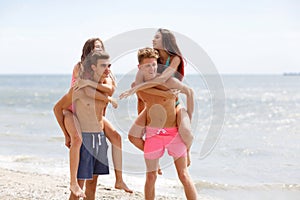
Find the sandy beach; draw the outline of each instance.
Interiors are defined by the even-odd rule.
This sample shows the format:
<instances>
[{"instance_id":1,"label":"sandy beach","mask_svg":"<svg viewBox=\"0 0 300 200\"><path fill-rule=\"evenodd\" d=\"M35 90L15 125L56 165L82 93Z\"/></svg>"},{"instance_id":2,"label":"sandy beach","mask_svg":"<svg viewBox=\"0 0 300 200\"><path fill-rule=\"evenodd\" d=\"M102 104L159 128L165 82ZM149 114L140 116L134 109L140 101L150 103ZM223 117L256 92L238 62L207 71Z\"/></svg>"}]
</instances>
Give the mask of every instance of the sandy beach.
<instances>
[{"instance_id":1,"label":"sandy beach","mask_svg":"<svg viewBox=\"0 0 300 200\"><path fill-rule=\"evenodd\" d=\"M9 170L0 168L0 200L46 200L59 200L68 199L70 193L69 188L69 180L67 176L63 177L61 176L57 177L43 174L32 173ZM97 189L96 199L109 200L113 199L114 200L139 200L144 199L142 191L136 191L132 194L127 193L121 190L118 190L110 186L102 185L98 182ZM173 197L159 196L158 194L157 199L163 200L172 199L179 199Z\"/></svg>"}]
</instances>

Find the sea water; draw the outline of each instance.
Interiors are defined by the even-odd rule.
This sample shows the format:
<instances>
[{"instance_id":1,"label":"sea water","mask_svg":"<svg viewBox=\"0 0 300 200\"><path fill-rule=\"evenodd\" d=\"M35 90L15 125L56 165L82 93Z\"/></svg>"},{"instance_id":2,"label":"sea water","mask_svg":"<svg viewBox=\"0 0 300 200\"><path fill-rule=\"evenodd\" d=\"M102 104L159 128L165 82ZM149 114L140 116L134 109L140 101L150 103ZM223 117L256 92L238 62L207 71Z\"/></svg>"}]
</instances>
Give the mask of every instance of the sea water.
<instances>
[{"instance_id":1,"label":"sea water","mask_svg":"<svg viewBox=\"0 0 300 200\"><path fill-rule=\"evenodd\" d=\"M192 148L192 163L189 170L195 184L200 197L207 199L300 199L300 76L264 75L222 75L225 97L224 101L225 107L224 120L220 136L211 152L205 157L199 155L211 124L213 98L203 77L194 75L187 75L184 82L194 89L195 95L195 110L193 120L193 132L195 139ZM68 175L68 150L64 145L64 137L54 116L52 109L56 102L68 91L70 84L70 75L0 75L0 167L24 171L49 174ZM106 115L116 128L122 137L123 141L123 168L125 175L134 187L142 192L144 182L145 166L142 153L133 146L127 139L127 134L130 127L137 115L136 108L136 96L134 95L126 99L118 101L120 106L115 110L109 105ZM160 163L164 175L158 178L158 194L175 195L183 199L183 189L178 180L172 160L166 153ZM121 75L117 76L118 88L114 95L115 99L123 91L129 87L135 77ZM113 175L108 179L102 179L109 184L113 184ZM113 173L111 155L109 151L110 167ZM184 106L184 96L179 96ZM179 196L177 191L181 191Z\"/></svg>"}]
</instances>

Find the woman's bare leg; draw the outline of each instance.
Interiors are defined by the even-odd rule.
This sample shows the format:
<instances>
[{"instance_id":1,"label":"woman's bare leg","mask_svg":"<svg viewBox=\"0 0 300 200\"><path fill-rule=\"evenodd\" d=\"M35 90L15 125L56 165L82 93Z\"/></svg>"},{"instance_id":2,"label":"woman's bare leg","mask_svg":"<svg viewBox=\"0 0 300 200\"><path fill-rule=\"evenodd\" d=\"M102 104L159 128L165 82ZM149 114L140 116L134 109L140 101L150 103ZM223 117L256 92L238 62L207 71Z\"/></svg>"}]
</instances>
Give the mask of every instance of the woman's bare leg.
<instances>
[{"instance_id":1,"label":"woman's bare leg","mask_svg":"<svg viewBox=\"0 0 300 200\"><path fill-rule=\"evenodd\" d=\"M191 160L190 149L194 138L192 134L191 121L186 110L186 109L180 107L180 105L179 104L176 108L177 119L178 131L183 141L187 147L187 166L189 166L191 162Z\"/></svg>"},{"instance_id":2,"label":"woman's bare leg","mask_svg":"<svg viewBox=\"0 0 300 200\"><path fill-rule=\"evenodd\" d=\"M127 192L131 193L133 192L132 190L128 188L123 179L122 174L122 144L121 137L118 132L117 132L109 121L104 117L104 131L107 138L108 138L112 145L112 156L114 167L115 175L116 179L115 186L116 189L122 189L126 191Z\"/></svg>"},{"instance_id":3,"label":"woman's bare leg","mask_svg":"<svg viewBox=\"0 0 300 200\"><path fill-rule=\"evenodd\" d=\"M68 111L64 111L64 123L67 131L71 139L70 149L69 152L70 172L70 189L73 194L78 197L85 197L84 191L82 190L78 184L77 179L77 175L79 162L80 154L80 149L82 142L81 132L79 123L77 118L72 112Z\"/></svg>"}]
</instances>

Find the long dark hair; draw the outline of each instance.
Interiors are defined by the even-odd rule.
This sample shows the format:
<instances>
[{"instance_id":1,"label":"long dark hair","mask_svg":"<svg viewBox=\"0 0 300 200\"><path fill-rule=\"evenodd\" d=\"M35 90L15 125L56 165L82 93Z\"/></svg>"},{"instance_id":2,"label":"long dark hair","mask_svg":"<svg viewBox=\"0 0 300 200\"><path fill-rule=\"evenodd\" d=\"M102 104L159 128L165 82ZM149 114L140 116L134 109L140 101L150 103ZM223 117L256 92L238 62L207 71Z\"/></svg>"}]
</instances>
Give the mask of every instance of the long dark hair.
<instances>
[{"instance_id":1,"label":"long dark hair","mask_svg":"<svg viewBox=\"0 0 300 200\"><path fill-rule=\"evenodd\" d=\"M85 60L86 56L90 54L94 48L95 46L95 42L98 41L101 43L103 50L104 52L105 50L102 40L99 38L91 38L87 40L84 45L82 50L81 61L82 63Z\"/></svg>"},{"instance_id":2,"label":"long dark hair","mask_svg":"<svg viewBox=\"0 0 300 200\"><path fill-rule=\"evenodd\" d=\"M181 61L177 69L178 74L177 72L175 75L175 77L182 81L182 80L184 76L184 62L182 54L177 44L176 39L174 35L171 31L167 29L159 28L157 32L161 33L162 37L162 44L165 51L171 56L179 56Z\"/></svg>"},{"instance_id":3,"label":"long dark hair","mask_svg":"<svg viewBox=\"0 0 300 200\"><path fill-rule=\"evenodd\" d=\"M93 51L95 47L95 42L98 41L101 43L103 51L105 51L105 49L102 40L99 38L89 38L85 43L82 50L81 61L78 63L80 67L79 74L80 77L84 79L90 79L92 75L92 70L89 70L85 69L85 71L83 65L86 61L86 58L93 53Z\"/></svg>"}]
</instances>

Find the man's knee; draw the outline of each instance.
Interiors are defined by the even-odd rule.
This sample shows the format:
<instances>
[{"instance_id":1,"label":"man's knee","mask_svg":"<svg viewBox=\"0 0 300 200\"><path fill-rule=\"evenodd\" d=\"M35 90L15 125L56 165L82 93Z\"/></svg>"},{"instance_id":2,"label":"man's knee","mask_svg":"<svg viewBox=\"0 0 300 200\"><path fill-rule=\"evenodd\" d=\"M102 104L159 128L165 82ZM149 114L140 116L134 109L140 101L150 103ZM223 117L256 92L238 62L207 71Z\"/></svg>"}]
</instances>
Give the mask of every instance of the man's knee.
<instances>
[{"instance_id":1,"label":"man's knee","mask_svg":"<svg viewBox=\"0 0 300 200\"><path fill-rule=\"evenodd\" d=\"M191 180L190 179L188 172L185 170L181 170L178 172L178 176L180 180L183 184L187 183Z\"/></svg>"},{"instance_id":2,"label":"man's knee","mask_svg":"<svg viewBox=\"0 0 300 200\"><path fill-rule=\"evenodd\" d=\"M150 183L155 183L155 182L157 178L157 172L155 171L153 172L147 172L147 182Z\"/></svg>"},{"instance_id":3,"label":"man's knee","mask_svg":"<svg viewBox=\"0 0 300 200\"><path fill-rule=\"evenodd\" d=\"M86 183L86 192L91 193L95 193L96 191L97 181L97 177L95 177L91 180L87 180Z\"/></svg>"}]
</instances>

